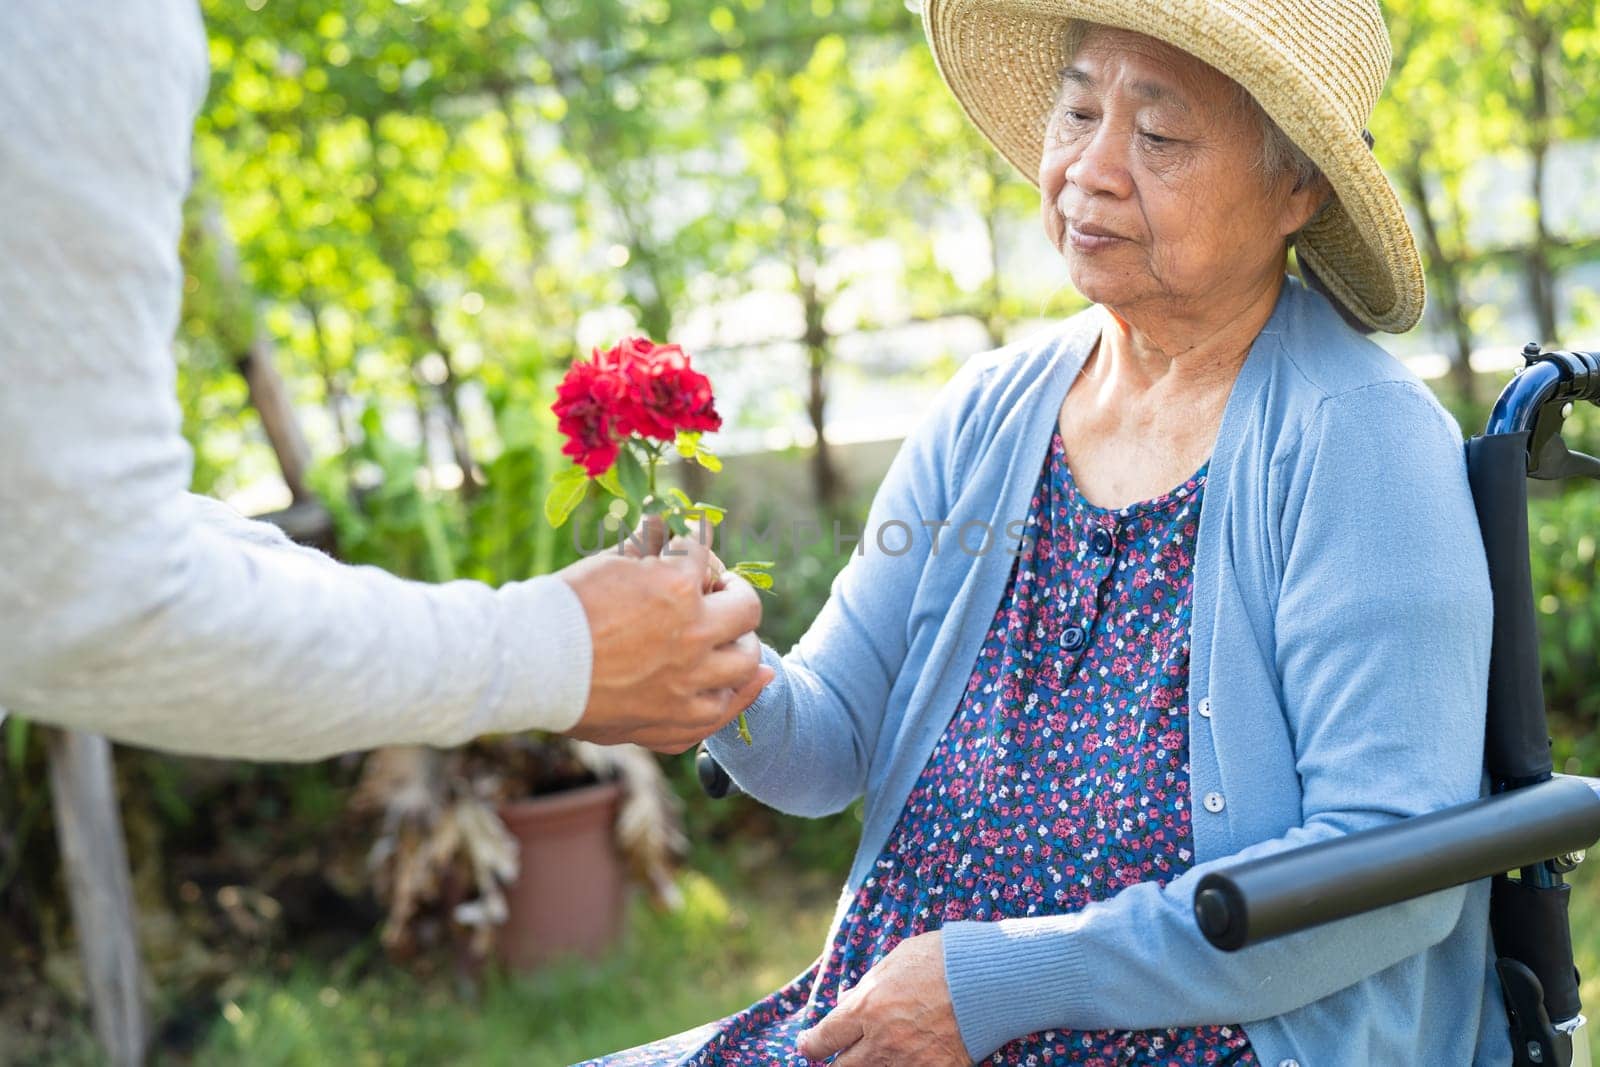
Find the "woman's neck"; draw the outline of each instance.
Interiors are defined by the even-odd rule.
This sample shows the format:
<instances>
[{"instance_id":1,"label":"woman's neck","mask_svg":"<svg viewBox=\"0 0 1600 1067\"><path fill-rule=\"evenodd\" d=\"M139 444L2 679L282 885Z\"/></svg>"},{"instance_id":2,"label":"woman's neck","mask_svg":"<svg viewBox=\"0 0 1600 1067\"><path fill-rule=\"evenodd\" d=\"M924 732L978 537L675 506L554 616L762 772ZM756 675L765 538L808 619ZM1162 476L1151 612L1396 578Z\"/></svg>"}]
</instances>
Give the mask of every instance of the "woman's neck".
<instances>
[{"instance_id":1,"label":"woman's neck","mask_svg":"<svg viewBox=\"0 0 1600 1067\"><path fill-rule=\"evenodd\" d=\"M1175 312L1165 309L1155 314L1144 308L1107 308L1109 321L1085 375L1098 380L1102 388L1135 394L1179 389L1205 391L1208 386L1231 385L1252 344L1272 314L1284 282L1281 272L1231 299L1208 298L1198 309Z\"/></svg>"}]
</instances>

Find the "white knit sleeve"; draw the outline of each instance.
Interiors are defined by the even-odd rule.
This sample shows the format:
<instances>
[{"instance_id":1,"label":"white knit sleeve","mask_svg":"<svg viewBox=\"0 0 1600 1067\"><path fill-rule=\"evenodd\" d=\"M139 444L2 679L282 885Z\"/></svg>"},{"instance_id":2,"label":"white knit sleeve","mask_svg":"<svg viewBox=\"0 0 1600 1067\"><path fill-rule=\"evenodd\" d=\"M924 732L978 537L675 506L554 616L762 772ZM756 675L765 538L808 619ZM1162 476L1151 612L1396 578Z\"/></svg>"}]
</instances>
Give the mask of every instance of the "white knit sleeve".
<instances>
[{"instance_id":1,"label":"white knit sleeve","mask_svg":"<svg viewBox=\"0 0 1600 1067\"><path fill-rule=\"evenodd\" d=\"M458 743L483 732L570 727L587 701L591 655L587 622L575 593L556 576L494 589L468 581L433 587L338 564L315 552L245 536L187 494L192 460L181 435L170 351L183 275L177 256L192 122L206 79L203 31L191 0L106 5L84 0L29 4L0 0L7 32L0 36L0 457L0 704L29 717L148 745L215 755L299 759L392 743Z\"/></svg>"}]
</instances>

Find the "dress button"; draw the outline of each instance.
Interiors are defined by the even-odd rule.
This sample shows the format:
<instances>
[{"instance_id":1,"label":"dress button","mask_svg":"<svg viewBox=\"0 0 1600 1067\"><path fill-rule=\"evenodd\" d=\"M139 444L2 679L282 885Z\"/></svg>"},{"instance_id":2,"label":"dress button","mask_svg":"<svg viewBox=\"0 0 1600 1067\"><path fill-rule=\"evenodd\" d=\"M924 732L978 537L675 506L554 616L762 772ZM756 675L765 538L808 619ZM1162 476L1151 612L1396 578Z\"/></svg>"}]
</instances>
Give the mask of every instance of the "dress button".
<instances>
[{"instance_id":1,"label":"dress button","mask_svg":"<svg viewBox=\"0 0 1600 1067\"><path fill-rule=\"evenodd\" d=\"M1074 651L1082 647L1085 642L1085 633L1080 627L1070 627L1062 631L1060 638L1060 645L1068 651Z\"/></svg>"},{"instance_id":2,"label":"dress button","mask_svg":"<svg viewBox=\"0 0 1600 1067\"><path fill-rule=\"evenodd\" d=\"M1112 552L1114 543L1111 533L1103 528L1097 528L1092 535L1091 542L1095 552L1101 556L1109 556Z\"/></svg>"},{"instance_id":3,"label":"dress button","mask_svg":"<svg viewBox=\"0 0 1600 1067\"><path fill-rule=\"evenodd\" d=\"M1198 707L1198 713L1203 717L1209 719L1212 715L1212 702L1209 696L1201 700Z\"/></svg>"},{"instance_id":4,"label":"dress button","mask_svg":"<svg viewBox=\"0 0 1600 1067\"><path fill-rule=\"evenodd\" d=\"M1213 791L1207 793L1203 799L1203 806L1208 812L1215 813L1221 812L1225 806L1225 800L1222 794L1218 792Z\"/></svg>"}]
</instances>

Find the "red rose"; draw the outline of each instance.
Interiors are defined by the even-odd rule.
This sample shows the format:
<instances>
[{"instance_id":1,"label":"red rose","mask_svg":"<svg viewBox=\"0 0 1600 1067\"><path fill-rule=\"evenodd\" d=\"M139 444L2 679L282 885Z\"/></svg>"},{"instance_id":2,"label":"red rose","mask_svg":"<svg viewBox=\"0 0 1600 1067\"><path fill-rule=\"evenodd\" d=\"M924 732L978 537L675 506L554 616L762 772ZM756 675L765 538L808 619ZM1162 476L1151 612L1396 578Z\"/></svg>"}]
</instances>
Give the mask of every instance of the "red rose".
<instances>
[{"instance_id":1,"label":"red rose","mask_svg":"<svg viewBox=\"0 0 1600 1067\"><path fill-rule=\"evenodd\" d=\"M568 439L561 451L583 467L591 477L600 476L614 464L620 449L620 436L617 425L618 408L627 390L626 382L616 369L603 366L598 351L593 361L580 360L574 364L557 388L557 401L551 406L558 419L558 430Z\"/></svg>"},{"instance_id":2,"label":"red rose","mask_svg":"<svg viewBox=\"0 0 1600 1067\"><path fill-rule=\"evenodd\" d=\"M657 345L646 338L628 338L606 351L595 349L590 360L577 361L557 388L558 398L552 409L559 419L559 430L567 439L562 452L576 460L591 477L601 475L615 463L623 440L633 434L671 442L680 431L713 432L721 427L721 419L715 410L710 381L690 367L688 355L677 345Z\"/></svg>"},{"instance_id":3,"label":"red rose","mask_svg":"<svg viewBox=\"0 0 1600 1067\"><path fill-rule=\"evenodd\" d=\"M678 432L713 432L721 428L721 419L715 410L710 379L690 368L688 355L677 344L657 345L645 338L628 338L606 353L606 358L621 368L628 387L627 400L621 411L621 425L625 431L664 441L674 440Z\"/></svg>"}]
</instances>

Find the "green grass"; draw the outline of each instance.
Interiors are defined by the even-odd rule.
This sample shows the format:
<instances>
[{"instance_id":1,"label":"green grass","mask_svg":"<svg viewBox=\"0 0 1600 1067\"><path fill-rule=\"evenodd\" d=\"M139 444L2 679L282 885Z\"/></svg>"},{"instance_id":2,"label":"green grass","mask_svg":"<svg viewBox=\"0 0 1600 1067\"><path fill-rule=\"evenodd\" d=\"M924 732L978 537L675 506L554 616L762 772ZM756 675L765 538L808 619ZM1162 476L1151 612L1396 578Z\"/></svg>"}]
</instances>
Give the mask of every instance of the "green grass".
<instances>
[{"instance_id":1,"label":"green grass","mask_svg":"<svg viewBox=\"0 0 1600 1067\"><path fill-rule=\"evenodd\" d=\"M1591 861L1579 867L1569 879L1573 887L1570 918L1575 951L1575 961L1582 979L1580 988L1585 1014L1591 1021L1588 1029L1590 1049L1595 1062L1600 1063L1600 852L1596 852Z\"/></svg>"},{"instance_id":2,"label":"green grass","mask_svg":"<svg viewBox=\"0 0 1600 1067\"><path fill-rule=\"evenodd\" d=\"M448 984L423 983L386 968L377 976L342 984L308 968L284 980L255 982L247 994L225 1004L193 1063L258 1067L363 1067L396 1064L458 1064L557 1067L675 1033L737 1011L783 985L810 965L822 947L837 887L822 880L806 879L761 893L735 885L722 889L702 875L685 877L686 908L673 915L638 908L627 943L606 961L559 966L529 977L493 977L485 983L475 1003L465 1003Z\"/></svg>"}]
</instances>

